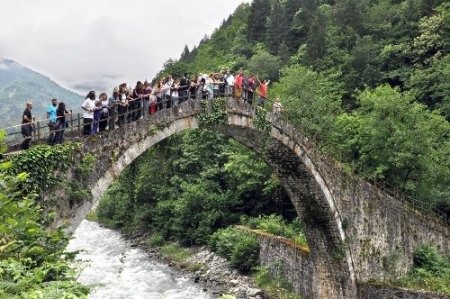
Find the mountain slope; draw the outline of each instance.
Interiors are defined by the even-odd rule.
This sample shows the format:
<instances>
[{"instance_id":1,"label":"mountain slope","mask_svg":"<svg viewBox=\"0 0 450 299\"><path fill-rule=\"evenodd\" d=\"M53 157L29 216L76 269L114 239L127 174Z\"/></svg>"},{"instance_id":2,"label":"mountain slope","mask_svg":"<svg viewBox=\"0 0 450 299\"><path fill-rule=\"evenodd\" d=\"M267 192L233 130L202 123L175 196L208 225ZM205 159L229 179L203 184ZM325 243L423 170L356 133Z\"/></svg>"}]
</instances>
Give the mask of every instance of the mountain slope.
<instances>
[{"instance_id":1,"label":"mountain slope","mask_svg":"<svg viewBox=\"0 0 450 299\"><path fill-rule=\"evenodd\" d=\"M9 59L2 59L0 63L0 127L14 125L20 123L21 116L27 100L33 101L33 115L37 118L45 118L46 114L45 112L52 98L56 98L60 101L64 101L68 109L72 109L74 112L78 111L84 97L62 87L47 77L39 73L29 69L14 61Z\"/></svg>"}]
</instances>

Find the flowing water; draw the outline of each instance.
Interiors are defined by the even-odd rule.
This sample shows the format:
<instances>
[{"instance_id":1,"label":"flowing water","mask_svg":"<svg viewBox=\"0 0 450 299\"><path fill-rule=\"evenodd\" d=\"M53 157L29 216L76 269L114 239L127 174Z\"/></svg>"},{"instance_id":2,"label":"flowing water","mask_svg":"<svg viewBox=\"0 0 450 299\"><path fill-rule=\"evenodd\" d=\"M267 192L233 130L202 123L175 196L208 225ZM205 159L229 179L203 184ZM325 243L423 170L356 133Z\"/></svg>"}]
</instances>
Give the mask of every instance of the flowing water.
<instances>
[{"instance_id":1,"label":"flowing water","mask_svg":"<svg viewBox=\"0 0 450 299\"><path fill-rule=\"evenodd\" d=\"M82 250L76 258L83 261L82 265L83 269L78 279L79 282L85 285L94 286L88 298L121 299L190 299L213 298L210 294L203 292L200 286L193 283L185 276L173 270L166 265L153 260L143 251L138 248L132 248L130 243L121 236L118 232L101 227L97 223L83 220L67 248L68 251Z\"/></svg>"}]
</instances>

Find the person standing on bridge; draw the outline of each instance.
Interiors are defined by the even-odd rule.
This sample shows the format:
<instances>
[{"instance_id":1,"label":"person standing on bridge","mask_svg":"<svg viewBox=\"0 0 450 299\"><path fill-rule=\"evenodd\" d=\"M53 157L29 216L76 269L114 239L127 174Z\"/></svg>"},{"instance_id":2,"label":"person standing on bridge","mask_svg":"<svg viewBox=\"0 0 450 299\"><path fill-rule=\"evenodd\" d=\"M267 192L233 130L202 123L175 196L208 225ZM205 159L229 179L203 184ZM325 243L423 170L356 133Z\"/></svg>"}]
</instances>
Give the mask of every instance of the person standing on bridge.
<instances>
[{"instance_id":1,"label":"person standing on bridge","mask_svg":"<svg viewBox=\"0 0 450 299\"><path fill-rule=\"evenodd\" d=\"M185 101L187 101L189 97L188 93L190 85L189 75L188 73L184 73L183 77L180 80L180 84L178 90L179 103L181 104L182 103Z\"/></svg>"},{"instance_id":2,"label":"person standing on bridge","mask_svg":"<svg viewBox=\"0 0 450 299\"><path fill-rule=\"evenodd\" d=\"M47 142L49 145L53 145L55 142L55 133L57 121L57 112L56 114L57 108L57 100L58 99L54 98L51 101L51 105L48 106L47 111L47 115L49 130L49 134Z\"/></svg>"},{"instance_id":3,"label":"person standing on bridge","mask_svg":"<svg viewBox=\"0 0 450 299\"><path fill-rule=\"evenodd\" d=\"M249 77L248 82L247 98L247 102L251 105L253 105L254 93L255 86L256 80L256 76L253 74Z\"/></svg>"},{"instance_id":4,"label":"person standing on bridge","mask_svg":"<svg viewBox=\"0 0 450 299\"><path fill-rule=\"evenodd\" d=\"M226 85L226 95L228 96L232 96L234 91L234 84L235 78L232 73L231 74L229 70L227 70L224 78L227 84Z\"/></svg>"},{"instance_id":5,"label":"person standing on bridge","mask_svg":"<svg viewBox=\"0 0 450 299\"><path fill-rule=\"evenodd\" d=\"M143 116L148 115L149 113L149 107L150 96L152 92L152 88L150 83L149 83L146 79L144 83L143 96Z\"/></svg>"},{"instance_id":6,"label":"person standing on bridge","mask_svg":"<svg viewBox=\"0 0 450 299\"><path fill-rule=\"evenodd\" d=\"M242 95L243 81L243 75L242 71L239 71L235 78L234 85L234 95L236 99L240 99Z\"/></svg>"},{"instance_id":7,"label":"person standing on bridge","mask_svg":"<svg viewBox=\"0 0 450 299\"><path fill-rule=\"evenodd\" d=\"M108 100L108 111L109 119L108 124L109 130L114 130L115 128L115 122L117 115L118 106L120 102L120 98L119 89L118 87L114 87L112 95Z\"/></svg>"},{"instance_id":8,"label":"person standing on bridge","mask_svg":"<svg viewBox=\"0 0 450 299\"><path fill-rule=\"evenodd\" d=\"M25 150L29 148L29 145L32 137L32 133L33 127L31 109L32 111L32 103L27 101L26 106L26 107L23 113L22 118L22 122L21 131L24 138L23 142L21 144L21 149Z\"/></svg>"},{"instance_id":9,"label":"person standing on bridge","mask_svg":"<svg viewBox=\"0 0 450 299\"><path fill-rule=\"evenodd\" d=\"M263 80L262 82L257 79L260 85L259 88L259 94L258 105L260 106L264 106L265 102L266 98L267 100L268 86L271 80L265 81L267 80Z\"/></svg>"},{"instance_id":10,"label":"person standing on bridge","mask_svg":"<svg viewBox=\"0 0 450 299\"><path fill-rule=\"evenodd\" d=\"M142 100L144 96L144 85L141 81L137 81L135 88L132 91L132 98L135 100L132 102L132 106L131 111L132 109L131 117L131 121L136 121L141 118L142 106Z\"/></svg>"},{"instance_id":11,"label":"person standing on bridge","mask_svg":"<svg viewBox=\"0 0 450 299\"><path fill-rule=\"evenodd\" d=\"M83 110L83 135L91 135L92 131L92 125L94 116L95 104L95 97L96 99L95 91L90 91L87 95L85 100L81 107Z\"/></svg>"},{"instance_id":12,"label":"person standing on bridge","mask_svg":"<svg viewBox=\"0 0 450 299\"><path fill-rule=\"evenodd\" d=\"M119 85L119 98L120 100L118 104L118 123L119 127L121 127L125 125L125 117L127 113L128 103L128 90L126 84L127 83L123 83Z\"/></svg>"},{"instance_id":13,"label":"person standing on bridge","mask_svg":"<svg viewBox=\"0 0 450 299\"><path fill-rule=\"evenodd\" d=\"M101 107L100 117L99 128L99 132L102 132L106 130L107 126L107 121L109 117L109 112L108 107L109 103L107 94L106 93L102 93L99 98L99 100Z\"/></svg>"},{"instance_id":14,"label":"person standing on bridge","mask_svg":"<svg viewBox=\"0 0 450 299\"><path fill-rule=\"evenodd\" d=\"M57 124L55 130L55 138L54 143L57 144L62 144L64 140L64 134L66 127L67 122L66 121L66 116L68 116L72 113L66 110L66 107L64 102L60 102L58 105L57 112Z\"/></svg>"}]
</instances>

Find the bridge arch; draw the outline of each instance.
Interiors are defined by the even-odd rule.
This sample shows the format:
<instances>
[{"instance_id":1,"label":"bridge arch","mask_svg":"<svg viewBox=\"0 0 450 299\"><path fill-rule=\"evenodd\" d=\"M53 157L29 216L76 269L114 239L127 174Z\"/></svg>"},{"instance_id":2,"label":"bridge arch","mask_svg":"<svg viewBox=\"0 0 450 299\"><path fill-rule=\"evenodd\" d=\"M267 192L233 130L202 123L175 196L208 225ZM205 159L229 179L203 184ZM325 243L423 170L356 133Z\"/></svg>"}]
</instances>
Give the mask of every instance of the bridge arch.
<instances>
[{"instance_id":1,"label":"bridge arch","mask_svg":"<svg viewBox=\"0 0 450 299\"><path fill-rule=\"evenodd\" d=\"M223 118L213 124L214 129L233 138L261 155L275 171L288 194L299 216L304 222L314 268L311 277L307 277L311 288L309 298L357 298L357 281L388 278L390 274L383 270L384 257L388 256L395 249L403 247L405 258L401 260L401 270L405 273L411 263L411 258L407 257L414 249L414 245L424 241L440 244L445 251L450 248L449 230L446 226L437 234L416 234L410 237L404 234L399 238L391 238L390 226L395 230L404 229L412 223L407 219L414 216L414 212L405 211L382 224L379 232L373 228L368 217L372 217L375 222L390 218L391 208L403 207L365 182L348 182L349 186L336 183L335 179L343 173L326 170L326 166L307 139L287 123L274 114L267 114L267 121L269 132L256 127L255 111L250 107L233 99L228 99L222 113ZM121 172L140 155L157 143L179 132L198 128L208 109L201 106L199 101L187 101L180 106L158 112L155 116L132 123L128 127L83 139L84 152L92 153L97 159L89 179L89 188L92 194L92 200L84 202L73 208L71 222L75 228L97 202L110 185ZM371 233L376 241L368 245L361 243L362 239L372 238ZM367 207L373 199L380 207ZM344 225L347 221L351 223L351 230L346 230ZM420 226L422 222L418 220L414 225Z\"/></svg>"}]
</instances>

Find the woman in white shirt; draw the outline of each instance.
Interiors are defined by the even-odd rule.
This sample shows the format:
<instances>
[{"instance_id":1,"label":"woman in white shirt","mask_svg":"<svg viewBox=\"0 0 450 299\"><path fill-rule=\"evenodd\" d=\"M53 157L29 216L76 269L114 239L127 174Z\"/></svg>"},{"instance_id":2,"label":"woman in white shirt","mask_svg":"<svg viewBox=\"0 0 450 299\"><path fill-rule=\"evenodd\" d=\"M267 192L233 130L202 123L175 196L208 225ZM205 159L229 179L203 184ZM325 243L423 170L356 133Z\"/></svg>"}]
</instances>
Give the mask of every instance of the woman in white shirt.
<instances>
[{"instance_id":1,"label":"woman in white shirt","mask_svg":"<svg viewBox=\"0 0 450 299\"><path fill-rule=\"evenodd\" d=\"M91 91L87 94L86 98L81 107L83 111L83 135L90 135L92 131L92 124L94 116L95 104L95 91Z\"/></svg>"}]
</instances>

